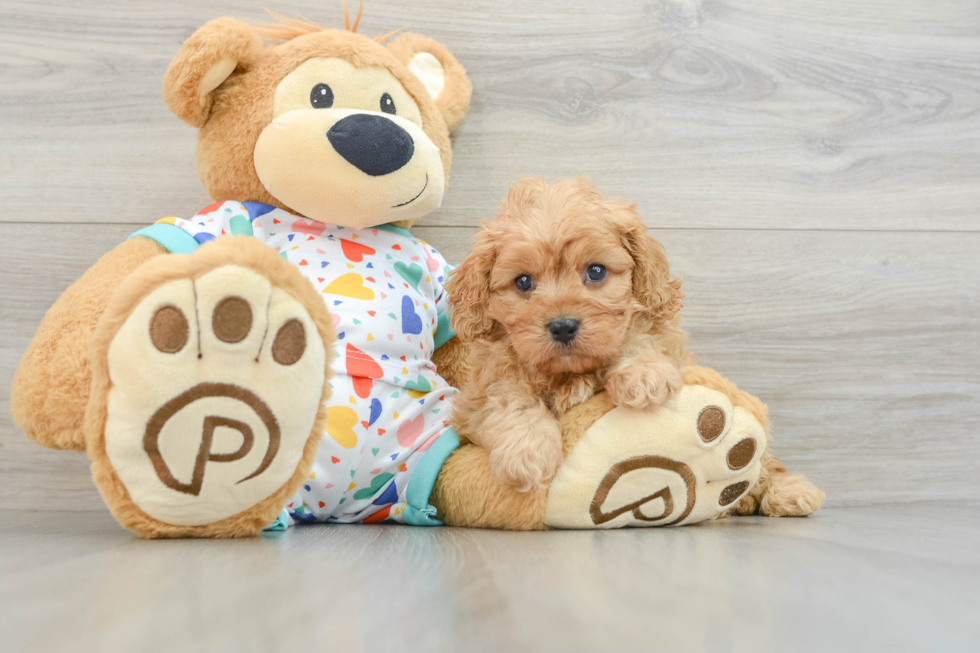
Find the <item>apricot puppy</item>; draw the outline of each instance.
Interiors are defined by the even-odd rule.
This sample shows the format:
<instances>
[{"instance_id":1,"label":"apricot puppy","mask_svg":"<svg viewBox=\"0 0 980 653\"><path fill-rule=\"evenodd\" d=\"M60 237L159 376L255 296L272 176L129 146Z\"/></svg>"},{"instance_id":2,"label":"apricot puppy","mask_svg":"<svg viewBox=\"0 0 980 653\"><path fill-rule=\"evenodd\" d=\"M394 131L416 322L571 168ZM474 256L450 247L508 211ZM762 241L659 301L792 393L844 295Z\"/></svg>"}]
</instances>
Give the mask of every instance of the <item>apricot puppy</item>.
<instances>
[{"instance_id":1,"label":"apricot puppy","mask_svg":"<svg viewBox=\"0 0 980 653\"><path fill-rule=\"evenodd\" d=\"M679 281L669 279L669 266L660 243L649 235L633 204L606 201L587 180L577 178L548 184L542 179L522 179L512 187L497 216L484 224L473 250L451 277L447 289L453 305L452 327L469 344L473 369L454 405L454 423L461 438L488 449L492 468L501 479L524 491L546 486L563 460L559 418L568 410L604 389L618 406L655 408L683 385L678 366L693 360L684 348L687 338L675 319L683 298Z\"/></svg>"}]
</instances>

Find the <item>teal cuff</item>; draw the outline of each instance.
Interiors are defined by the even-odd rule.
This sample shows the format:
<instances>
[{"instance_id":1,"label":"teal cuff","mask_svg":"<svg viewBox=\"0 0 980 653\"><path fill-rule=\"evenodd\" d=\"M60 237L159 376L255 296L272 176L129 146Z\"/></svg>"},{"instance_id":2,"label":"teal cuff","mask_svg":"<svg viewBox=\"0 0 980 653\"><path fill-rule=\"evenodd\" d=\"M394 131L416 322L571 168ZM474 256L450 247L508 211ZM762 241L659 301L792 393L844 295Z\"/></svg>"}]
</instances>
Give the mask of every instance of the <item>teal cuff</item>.
<instances>
[{"instance_id":1,"label":"teal cuff","mask_svg":"<svg viewBox=\"0 0 980 653\"><path fill-rule=\"evenodd\" d=\"M441 521L436 518L437 509L429 504L429 499L437 477L449 455L460 446L459 437L453 428L448 428L425 453L422 459L414 470L406 490L406 503L403 514L405 521L409 524L419 526L435 526L442 525Z\"/></svg>"},{"instance_id":2,"label":"teal cuff","mask_svg":"<svg viewBox=\"0 0 980 653\"><path fill-rule=\"evenodd\" d=\"M273 522L262 530L265 532L286 531L289 525L289 515L287 510L283 509L279 514L274 522Z\"/></svg>"},{"instance_id":3,"label":"teal cuff","mask_svg":"<svg viewBox=\"0 0 980 653\"><path fill-rule=\"evenodd\" d=\"M450 324L451 306L449 311L441 311L438 313L437 326L433 337L434 341L434 348L437 349L453 338L456 334L452 329Z\"/></svg>"},{"instance_id":4,"label":"teal cuff","mask_svg":"<svg viewBox=\"0 0 980 653\"><path fill-rule=\"evenodd\" d=\"M160 244L171 253L189 254L197 250L200 246L199 242L187 232L174 225L166 223L157 223L133 233L130 238L141 236L149 238Z\"/></svg>"}]
</instances>

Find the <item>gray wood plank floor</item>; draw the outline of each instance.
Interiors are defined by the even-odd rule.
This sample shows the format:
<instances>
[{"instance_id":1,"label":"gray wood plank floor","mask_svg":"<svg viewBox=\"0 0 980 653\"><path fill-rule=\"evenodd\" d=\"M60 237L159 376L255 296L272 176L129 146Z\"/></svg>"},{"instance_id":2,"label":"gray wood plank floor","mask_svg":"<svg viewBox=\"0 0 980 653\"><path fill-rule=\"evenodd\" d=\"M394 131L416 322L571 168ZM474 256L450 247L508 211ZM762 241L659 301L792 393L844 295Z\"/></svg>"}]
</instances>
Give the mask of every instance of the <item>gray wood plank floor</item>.
<instances>
[{"instance_id":1,"label":"gray wood plank floor","mask_svg":"<svg viewBox=\"0 0 980 653\"><path fill-rule=\"evenodd\" d=\"M980 646L980 624L975 617L980 595L980 507L950 505L842 508L801 520L739 518L674 529L626 529L614 532L516 533L386 526L310 526L247 541L140 541L120 529L105 512L0 512L0 627L5 651L263 651L674 651L976 651Z\"/></svg>"},{"instance_id":2,"label":"gray wood plank floor","mask_svg":"<svg viewBox=\"0 0 980 653\"><path fill-rule=\"evenodd\" d=\"M479 219L488 216L515 176L589 174L609 196L635 198L688 290L686 322L700 357L770 404L779 454L829 491L828 506L980 498L980 346L980 3L967 0L896 3L889 0L711 1L476 0L415 3L369 0L362 31L375 35L404 25L444 42L469 69L475 89L471 113L455 138L454 177L444 206L416 230L457 262L466 252ZM28 442L7 417L6 397L17 361L47 307L95 258L134 230L164 215L189 215L208 202L194 173L194 133L168 113L160 97L160 78L183 39L208 19L224 14L265 21L261 8L236 2L116 0L94 3L6 0L0 6L0 238L4 244L0 282L0 503L29 510L39 500L62 509L98 509L83 456L46 451ZM295 0L269 8L301 13L330 26L340 20L339 4Z\"/></svg>"}]
</instances>

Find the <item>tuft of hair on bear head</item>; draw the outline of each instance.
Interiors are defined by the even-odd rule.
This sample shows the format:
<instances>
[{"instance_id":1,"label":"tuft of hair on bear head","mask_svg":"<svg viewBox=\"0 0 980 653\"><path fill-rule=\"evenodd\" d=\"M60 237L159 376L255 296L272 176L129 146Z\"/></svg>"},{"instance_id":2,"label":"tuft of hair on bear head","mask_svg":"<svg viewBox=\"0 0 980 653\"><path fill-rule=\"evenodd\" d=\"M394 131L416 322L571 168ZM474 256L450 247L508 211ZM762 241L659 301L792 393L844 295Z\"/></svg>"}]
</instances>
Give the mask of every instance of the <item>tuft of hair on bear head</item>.
<instances>
[{"instance_id":1,"label":"tuft of hair on bear head","mask_svg":"<svg viewBox=\"0 0 980 653\"><path fill-rule=\"evenodd\" d=\"M325 31L328 29L297 13L295 18L291 18L270 10L266 9L267 13L278 22L274 23L255 24L254 28L261 37L267 40L285 42L309 34ZM349 11L345 0L341 0L345 19L345 30L357 34L364 9L364 0L360 0L358 13L355 20L351 23ZM407 28L401 27L373 39L381 43Z\"/></svg>"}]
</instances>

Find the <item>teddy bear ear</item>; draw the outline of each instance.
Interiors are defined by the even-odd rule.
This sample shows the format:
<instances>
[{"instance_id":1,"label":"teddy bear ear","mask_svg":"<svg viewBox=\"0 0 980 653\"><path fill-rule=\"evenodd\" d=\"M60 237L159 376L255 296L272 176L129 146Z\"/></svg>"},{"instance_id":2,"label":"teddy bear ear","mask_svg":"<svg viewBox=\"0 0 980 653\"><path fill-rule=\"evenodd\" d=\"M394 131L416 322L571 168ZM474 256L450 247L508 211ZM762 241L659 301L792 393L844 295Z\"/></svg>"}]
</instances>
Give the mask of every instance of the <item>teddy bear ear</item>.
<instances>
[{"instance_id":1,"label":"teddy bear ear","mask_svg":"<svg viewBox=\"0 0 980 653\"><path fill-rule=\"evenodd\" d=\"M403 33L387 45L389 49L415 76L420 79L434 100L444 119L450 132L456 129L463 119L469 108L472 87L463 67L444 46L430 38L412 33Z\"/></svg>"},{"instance_id":2,"label":"teddy bear ear","mask_svg":"<svg viewBox=\"0 0 980 653\"><path fill-rule=\"evenodd\" d=\"M163 87L164 100L172 112L189 125L199 128L208 120L213 100L212 94L238 67L245 67L254 60L262 47L261 38L251 25L231 18L224 17L212 20L199 29L185 41L178 55L171 63L165 76Z\"/></svg>"}]
</instances>

